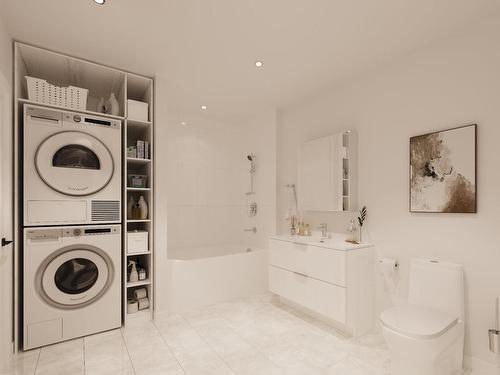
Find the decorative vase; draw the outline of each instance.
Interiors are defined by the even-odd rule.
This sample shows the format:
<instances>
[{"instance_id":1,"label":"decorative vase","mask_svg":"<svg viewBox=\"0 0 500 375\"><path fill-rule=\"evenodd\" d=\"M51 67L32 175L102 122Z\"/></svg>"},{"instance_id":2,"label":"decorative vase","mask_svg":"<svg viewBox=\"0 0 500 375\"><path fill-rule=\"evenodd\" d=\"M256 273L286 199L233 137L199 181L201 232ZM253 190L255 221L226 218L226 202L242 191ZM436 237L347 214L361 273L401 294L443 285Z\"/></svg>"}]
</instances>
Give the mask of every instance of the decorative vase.
<instances>
[{"instance_id":1,"label":"decorative vase","mask_svg":"<svg viewBox=\"0 0 500 375\"><path fill-rule=\"evenodd\" d=\"M361 243L362 243L362 226L359 226L359 235L358 242Z\"/></svg>"},{"instance_id":2,"label":"decorative vase","mask_svg":"<svg viewBox=\"0 0 500 375\"><path fill-rule=\"evenodd\" d=\"M140 214L140 219L143 220L147 219L148 215L148 206L143 196L141 195L138 203Z\"/></svg>"},{"instance_id":3,"label":"decorative vase","mask_svg":"<svg viewBox=\"0 0 500 375\"><path fill-rule=\"evenodd\" d=\"M109 98L107 102L106 103L106 113L113 115L115 115L115 116L119 114L119 104L117 99L116 98L114 93L111 93Z\"/></svg>"}]
</instances>

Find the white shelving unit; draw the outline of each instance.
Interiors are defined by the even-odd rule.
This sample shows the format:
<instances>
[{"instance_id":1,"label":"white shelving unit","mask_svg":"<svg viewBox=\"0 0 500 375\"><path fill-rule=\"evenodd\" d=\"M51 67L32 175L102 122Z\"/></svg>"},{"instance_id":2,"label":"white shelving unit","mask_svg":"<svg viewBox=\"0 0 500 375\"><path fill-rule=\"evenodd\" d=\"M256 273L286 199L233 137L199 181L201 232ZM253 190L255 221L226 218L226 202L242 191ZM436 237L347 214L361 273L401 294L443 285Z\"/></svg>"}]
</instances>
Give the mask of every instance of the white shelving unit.
<instances>
[{"instance_id":1,"label":"white shelving unit","mask_svg":"<svg viewBox=\"0 0 500 375\"><path fill-rule=\"evenodd\" d=\"M22 198L21 194L22 188L22 161L21 134L23 122L23 104L30 104L91 115L96 115L122 121L123 151L122 169L123 187L122 247L123 251L122 264L123 273L122 278L123 300L122 306L116 307L122 309L123 323L127 320L127 297L136 287L146 287L150 301L150 308L139 312L134 315L151 319L154 308L154 193L153 189L154 161L154 79L82 59L19 42L14 42L14 150L15 154L14 179L15 204L14 221L17 232L14 243L15 257L15 299L14 303L15 337L15 349L19 348L19 340L22 327L20 305L21 295L22 253ZM86 109L78 110L40 103L29 100L25 76L29 76L44 79L57 86L66 86L70 85L89 89ZM129 195L144 195L148 204L149 211L148 220L127 220L127 199ZM126 236L127 230L148 230L149 251L135 254L128 254ZM127 283L127 264L130 257L140 257L147 269L147 279L137 283ZM142 137L150 143L150 159L126 158L126 144ZM127 117L127 99L145 102L149 105L147 122ZM107 99L113 92L120 105L119 112L116 116L97 112L97 105L101 97ZM147 188L127 188L127 173L137 170L148 176Z\"/></svg>"},{"instance_id":2,"label":"white shelving unit","mask_svg":"<svg viewBox=\"0 0 500 375\"><path fill-rule=\"evenodd\" d=\"M152 308L148 308L150 315L145 310L139 313L127 314L127 300L133 296L133 291L138 288L146 288L149 300L150 306L154 306L154 290L153 286L154 274L154 249L153 232L154 202L153 150L154 128L153 114L154 82L149 78L131 74L127 74L127 81L126 98L148 103L149 108L148 121L139 120L129 117L126 110L124 138L124 171L123 175L125 187L123 201L124 223L124 249L125 253L124 266L124 274L127 275L127 265L130 259L134 259L147 271L147 279L132 283L126 281L124 291L124 315L127 319L135 316L151 317ZM127 232L136 230L147 231L149 251L138 253L128 253L127 244ZM142 195L148 206L148 219L133 219L130 212L126 212L130 197L137 201ZM150 143L149 159L127 157L127 146L135 146L138 140L146 141ZM129 187L129 174L140 174L146 176L146 187Z\"/></svg>"}]
</instances>

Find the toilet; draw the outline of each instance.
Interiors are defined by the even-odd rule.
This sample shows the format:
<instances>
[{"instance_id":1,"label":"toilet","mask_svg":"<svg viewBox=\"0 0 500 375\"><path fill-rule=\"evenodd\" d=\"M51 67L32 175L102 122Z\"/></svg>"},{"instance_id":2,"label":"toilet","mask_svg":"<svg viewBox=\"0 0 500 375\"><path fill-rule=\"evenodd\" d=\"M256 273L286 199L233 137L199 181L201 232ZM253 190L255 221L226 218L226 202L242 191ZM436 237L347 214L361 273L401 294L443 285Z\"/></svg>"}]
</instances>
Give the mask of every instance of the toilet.
<instances>
[{"instance_id":1,"label":"toilet","mask_svg":"<svg viewBox=\"0 0 500 375\"><path fill-rule=\"evenodd\" d=\"M383 312L380 317L383 334L391 354L391 375L458 375L463 373L464 324L464 279L462 265L428 259L412 259L410 266L409 292L407 301L399 302L393 307Z\"/></svg>"}]
</instances>

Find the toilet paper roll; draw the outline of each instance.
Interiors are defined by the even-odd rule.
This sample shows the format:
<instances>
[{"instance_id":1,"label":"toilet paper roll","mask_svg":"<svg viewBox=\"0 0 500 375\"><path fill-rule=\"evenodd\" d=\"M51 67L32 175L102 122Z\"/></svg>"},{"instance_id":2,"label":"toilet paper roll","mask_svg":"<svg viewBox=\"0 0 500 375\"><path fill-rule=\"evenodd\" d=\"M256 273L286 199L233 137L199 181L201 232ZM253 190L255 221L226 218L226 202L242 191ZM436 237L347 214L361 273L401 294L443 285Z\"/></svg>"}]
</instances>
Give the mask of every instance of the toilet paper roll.
<instances>
[{"instance_id":1,"label":"toilet paper roll","mask_svg":"<svg viewBox=\"0 0 500 375\"><path fill-rule=\"evenodd\" d=\"M397 297L398 291L395 280L397 270L398 270L399 266L398 262L394 259L390 258L384 258L379 260L380 268L382 274L386 285L389 292L393 297Z\"/></svg>"},{"instance_id":2,"label":"toilet paper roll","mask_svg":"<svg viewBox=\"0 0 500 375\"><path fill-rule=\"evenodd\" d=\"M146 296L146 298L142 298L138 300L138 306L139 310L143 310L148 308L149 306L149 300Z\"/></svg>"},{"instance_id":3,"label":"toilet paper roll","mask_svg":"<svg viewBox=\"0 0 500 375\"><path fill-rule=\"evenodd\" d=\"M128 300L127 303L127 313L129 314L136 313L138 310L138 302L135 300Z\"/></svg>"},{"instance_id":4,"label":"toilet paper roll","mask_svg":"<svg viewBox=\"0 0 500 375\"><path fill-rule=\"evenodd\" d=\"M134 292L134 298L137 300L147 297L147 290L145 288L141 288L139 289L135 289Z\"/></svg>"}]
</instances>

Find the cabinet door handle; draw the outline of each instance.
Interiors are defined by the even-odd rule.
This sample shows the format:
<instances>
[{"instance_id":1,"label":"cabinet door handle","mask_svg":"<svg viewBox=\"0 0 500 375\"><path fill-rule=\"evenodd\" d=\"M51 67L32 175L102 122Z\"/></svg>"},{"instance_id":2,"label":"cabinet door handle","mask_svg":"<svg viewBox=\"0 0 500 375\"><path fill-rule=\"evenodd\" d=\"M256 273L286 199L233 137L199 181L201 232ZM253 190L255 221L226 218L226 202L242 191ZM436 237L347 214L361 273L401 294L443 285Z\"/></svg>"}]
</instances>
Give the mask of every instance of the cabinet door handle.
<instances>
[{"instance_id":1,"label":"cabinet door handle","mask_svg":"<svg viewBox=\"0 0 500 375\"><path fill-rule=\"evenodd\" d=\"M305 274L300 272L295 271L291 271L295 274L303 277L307 277L309 276Z\"/></svg>"}]
</instances>

